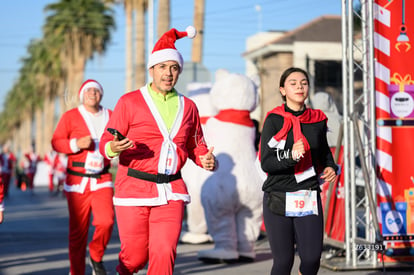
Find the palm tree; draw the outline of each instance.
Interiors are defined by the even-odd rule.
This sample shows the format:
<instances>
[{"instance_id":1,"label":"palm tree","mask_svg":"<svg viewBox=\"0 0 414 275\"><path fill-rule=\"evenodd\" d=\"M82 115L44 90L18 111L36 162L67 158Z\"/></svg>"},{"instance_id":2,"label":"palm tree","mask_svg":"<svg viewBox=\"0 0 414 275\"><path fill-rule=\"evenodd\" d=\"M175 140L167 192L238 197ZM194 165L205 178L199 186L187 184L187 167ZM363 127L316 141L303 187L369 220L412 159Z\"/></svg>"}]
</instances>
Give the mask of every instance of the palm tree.
<instances>
[{"instance_id":1,"label":"palm tree","mask_svg":"<svg viewBox=\"0 0 414 275\"><path fill-rule=\"evenodd\" d=\"M15 141L18 146L17 149L22 152L28 151L32 143L32 137L33 107L35 101L34 82L32 77L31 79L30 68L30 60L27 60L20 72L20 76L12 89L12 93L9 93L6 99L7 108L2 112L5 114L4 119L10 119L10 123L4 122L1 123L8 125L14 124L18 139Z\"/></svg>"},{"instance_id":2,"label":"palm tree","mask_svg":"<svg viewBox=\"0 0 414 275\"><path fill-rule=\"evenodd\" d=\"M44 88L45 78L47 76L49 63L46 62L48 51L41 40L37 40L30 43L28 47L28 56L23 59L23 67L21 71L21 80L19 83L19 89L23 89L21 93L25 96L28 106L28 112L24 112L27 114L24 118L23 125L27 126L22 129L25 139L23 142L24 145L22 149L25 151L29 151L33 143L43 151L44 139L43 132L44 134L43 120L44 100L46 92ZM35 123L36 129L34 132L32 128Z\"/></svg>"},{"instance_id":3,"label":"palm tree","mask_svg":"<svg viewBox=\"0 0 414 275\"><path fill-rule=\"evenodd\" d=\"M50 41L40 40L30 44L28 50L32 60L31 69L35 82L36 95L38 95L38 99L35 103L36 138L37 152L44 155L49 149L55 123L54 119L56 98L59 90L58 87L64 83L64 77L62 73L61 64L59 60L59 53L55 48L51 47L52 43Z\"/></svg>"},{"instance_id":4,"label":"palm tree","mask_svg":"<svg viewBox=\"0 0 414 275\"><path fill-rule=\"evenodd\" d=\"M26 66L30 67L31 74L28 77L33 84L33 93L30 97L34 100L32 102L33 110L35 115L34 120L36 126L35 131L35 135L34 142L36 145L37 152L43 152L44 140L43 114L43 110L45 109L44 100L46 92L44 88L45 79L47 68L44 55L47 54L47 51L43 45L42 41L32 41L28 48L29 57L25 59L26 63Z\"/></svg>"},{"instance_id":5,"label":"palm tree","mask_svg":"<svg viewBox=\"0 0 414 275\"><path fill-rule=\"evenodd\" d=\"M60 2L51 4L46 6L45 11L49 13L44 28L45 39L56 42L55 46L59 46L60 59L66 78L67 95L66 100L66 107L70 108L78 105L77 91L84 79L84 73L87 60L93 58L95 53L102 54L104 53L111 37L111 30L115 28L115 22L113 16L113 10L101 1L95 0L61 0Z\"/></svg>"},{"instance_id":6,"label":"palm tree","mask_svg":"<svg viewBox=\"0 0 414 275\"><path fill-rule=\"evenodd\" d=\"M12 141L12 148L14 152L18 152L18 145L22 145L18 139L18 133L22 123L21 117L22 117L20 106L26 103L22 97L18 88L18 84L15 84L7 95L4 104L4 108L0 116L1 138L1 142L4 143L7 141Z\"/></svg>"}]
</instances>

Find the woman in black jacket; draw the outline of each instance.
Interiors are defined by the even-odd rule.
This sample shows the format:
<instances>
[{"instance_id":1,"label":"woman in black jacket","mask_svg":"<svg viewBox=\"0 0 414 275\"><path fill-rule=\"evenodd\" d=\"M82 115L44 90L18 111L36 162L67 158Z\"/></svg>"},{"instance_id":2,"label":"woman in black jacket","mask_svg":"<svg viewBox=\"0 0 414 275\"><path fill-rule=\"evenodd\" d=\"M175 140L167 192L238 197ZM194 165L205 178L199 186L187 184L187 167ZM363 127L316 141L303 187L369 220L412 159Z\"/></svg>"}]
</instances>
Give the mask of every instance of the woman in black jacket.
<instances>
[{"instance_id":1,"label":"woman in black jacket","mask_svg":"<svg viewBox=\"0 0 414 275\"><path fill-rule=\"evenodd\" d=\"M326 139L327 127L327 118L322 111L309 108L305 105L309 90L309 78L307 72L299 68L289 68L281 76L279 89L285 102L286 103L273 109L267 114L262 131L260 150L261 167L268 177L263 185L264 196L263 205L264 220L273 257L273 265L271 274L284 275L290 274L294 259L295 245L301 260L299 271L302 275L318 274L323 244L323 216L319 185L324 182L334 182L336 178L336 166Z\"/></svg>"}]
</instances>

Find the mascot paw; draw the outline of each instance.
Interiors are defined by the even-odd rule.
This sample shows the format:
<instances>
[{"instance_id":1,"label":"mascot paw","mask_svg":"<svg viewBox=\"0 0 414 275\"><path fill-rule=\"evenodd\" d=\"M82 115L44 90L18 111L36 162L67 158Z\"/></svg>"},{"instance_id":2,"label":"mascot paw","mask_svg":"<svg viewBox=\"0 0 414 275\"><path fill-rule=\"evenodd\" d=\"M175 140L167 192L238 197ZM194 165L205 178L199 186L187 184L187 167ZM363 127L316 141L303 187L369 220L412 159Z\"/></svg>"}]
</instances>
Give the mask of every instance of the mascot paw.
<instances>
[{"instance_id":1,"label":"mascot paw","mask_svg":"<svg viewBox=\"0 0 414 275\"><path fill-rule=\"evenodd\" d=\"M239 256L238 261L241 262L247 263L254 262L255 260L256 255L254 251L250 252L240 252L239 250Z\"/></svg>"},{"instance_id":2,"label":"mascot paw","mask_svg":"<svg viewBox=\"0 0 414 275\"><path fill-rule=\"evenodd\" d=\"M198 252L198 258L199 260L204 262L205 263L213 264L222 263L234 263L238 262L239 256L238 252L233 250L229 250L220 248L214 248L216 249L203 250Z\"/></svg>"},{"instance_id":3,"label":"mascot paw","mask_svg":"<svg viewBox=\"0 0 414 275\"><path fill-rule=\"evenodd\" d=\"M213 242L212 238L210 235L206 234L189 232L183 232L180 238L181 243L192 244L200 244L209 243Z\"/></svg>"}]
</instances>

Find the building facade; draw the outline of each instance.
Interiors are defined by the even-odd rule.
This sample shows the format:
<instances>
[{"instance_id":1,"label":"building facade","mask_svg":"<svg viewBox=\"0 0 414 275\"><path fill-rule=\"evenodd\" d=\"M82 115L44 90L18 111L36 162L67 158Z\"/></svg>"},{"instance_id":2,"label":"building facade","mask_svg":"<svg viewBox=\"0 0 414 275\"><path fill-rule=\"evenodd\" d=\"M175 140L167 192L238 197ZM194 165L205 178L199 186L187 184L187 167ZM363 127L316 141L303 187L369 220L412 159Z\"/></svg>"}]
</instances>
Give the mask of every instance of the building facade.
<instances>
[{"instance_id":1,"label":"building facade","mask_svg":"<svg viewBox=\"0 0 414 275\"><path fill-rule=\"evenodd\" d=\"M260 33L248 38L247 43L247 49L243 56L246 60L246 74L254 79L256 79L260 88L261 103L260 107L251 115L262 124L265 114L276 106L282 104L282 99L279 90L279 79L284 70L292 66L299 67L304 69L309 72L311 89L310 99L315 92L322 91L330 93L334 99L340 113L342 109L341 103L342 93L342 73L341 69L342 57L341 28L341 16L327 15L315 19L291 31L277 31L264 33Z\"/></svg>"}]
</instances>

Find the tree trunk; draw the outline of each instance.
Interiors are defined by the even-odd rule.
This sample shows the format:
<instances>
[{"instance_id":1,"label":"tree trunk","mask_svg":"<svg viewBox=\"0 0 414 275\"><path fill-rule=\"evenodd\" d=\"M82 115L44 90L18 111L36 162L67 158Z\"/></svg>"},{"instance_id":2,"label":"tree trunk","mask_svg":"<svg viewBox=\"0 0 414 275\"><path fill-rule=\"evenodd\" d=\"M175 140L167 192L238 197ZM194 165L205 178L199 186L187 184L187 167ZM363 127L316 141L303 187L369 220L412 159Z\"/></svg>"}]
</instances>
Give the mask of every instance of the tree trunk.
<instances>
[{"instance_id":1,"label":"tree trunk","mask_svg":"<svg viewBox=\"0 0 414 275\"><path fill-rule=\"evenodd\" d=\"M31 128L32 122L32 117L33 116L29 115L23 119L20 129L20 135L19 133L20 138L21 150L22 154L29 152L32 145L32 126Z\"/></svg>"},{"instance_id":2,"label":"tree trunk","mask_svg":"<svg viewBox=\"0 0 414 275\"><path fill-rule=\"evenodd\" d=\"M135 84L134 89L137 89L145 85L146 79L146 72L145 49L145 18L146 0L138 0L135 9L135 36L136 40L135 63Z\"/></svg>"},{"instance_id":3,"label":"tree trunk","mask_svg":"<svg viewBox=\"0 0 414 275\"><path fill-rule=\"evenodd\" d=\"M66 109L65 105L65 101L66 87L65 80L62 79L57 85L57 90L58 92L56 97L58 98L53 100L55 101L58 100L58 107L59 107L56 113L57 113L57 120L59 120L62 115L65 111ZM53 130L55 127L55 123L53 126Z\"/></svg>"},{"instance_id":4,"label":"tree trunk","mask_svg":"<svg viewBox=\"0 0 414 275\"><path fill-rule=\"evenodd\" d=\"M44 148L44 137L43 132L44 134L43 120L43 116L42 108L38 107L35 111L35 129L34 127L35 133L35 138L36 152L41 155L43 155L45 149Z\"/></svg>"},{"instance_id":5,"label":"tree trunk","mask_svg":"<svg viewBox=\"0 0 414 275\"><path fill-rule=\"evenodd\" d=\"M44 128L43 143L43 147L45 151L44 153L50 151L51 147L51 139L52 139L55 122L55 101L56 97L52 97L48 96L45 100L44 105Z\"/></svg>"},{"instance_id":6,"label":"tree trunk","mask_svg":"<svg viewBox=\"0 0 414 275\"><path fill-rule=\"evenodd\" d=\"M16 156L16 158L20 151L19 142L20 142L19 137L19 133L18 128L14 127L13 129L12 140L10 140L12 147L12 151Z\"/></svg>"},{"instance_id":7,"label":"tree trunk","mask_svg":"<svg viewBox=\"0 0 414 275\"><path fill-rule=\"evenodd\" d=\"M68 110L75 106L78 101L78 97L76 93L75 82L75 74L73 68L68 67L66 78L65 80L64 99L64 103L62 107L63 107L62 114Z\"/></svg>"}]
</instances>

